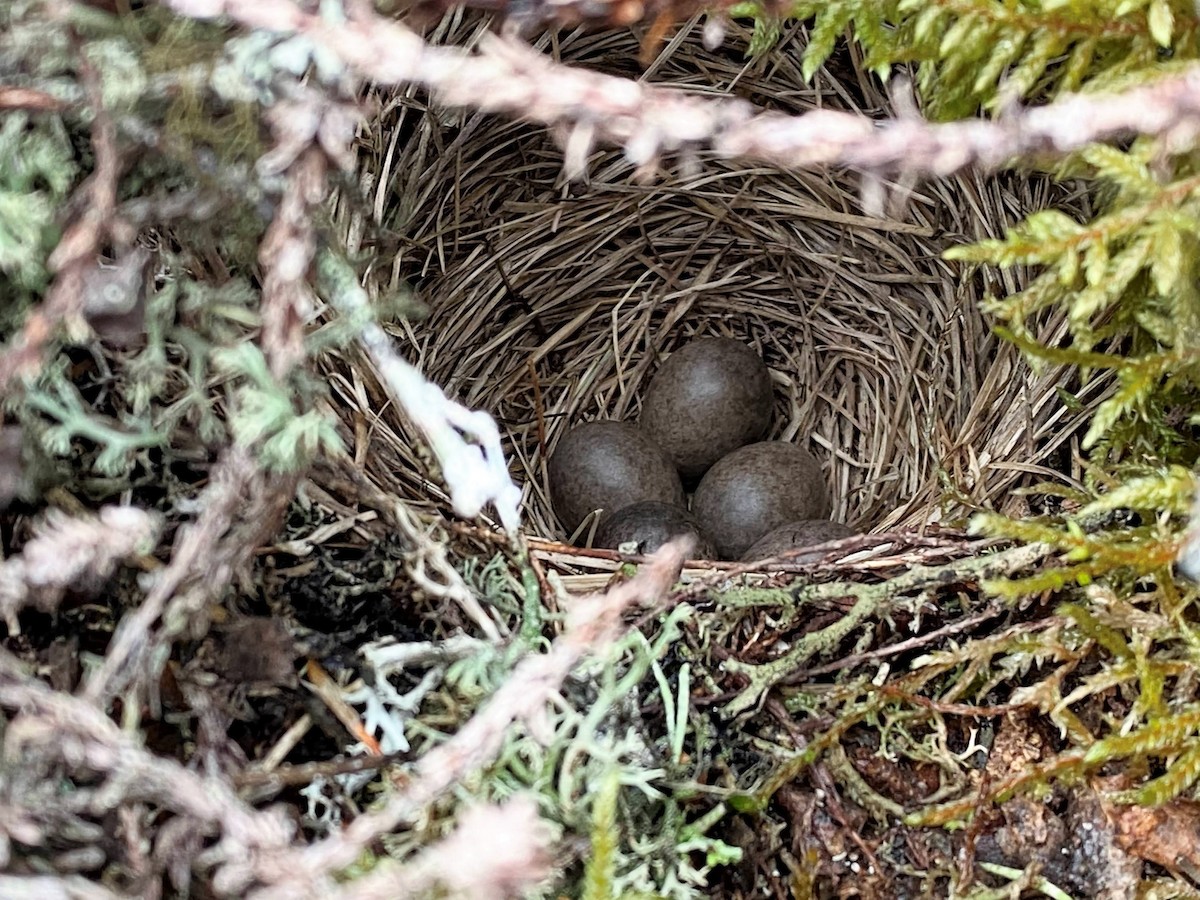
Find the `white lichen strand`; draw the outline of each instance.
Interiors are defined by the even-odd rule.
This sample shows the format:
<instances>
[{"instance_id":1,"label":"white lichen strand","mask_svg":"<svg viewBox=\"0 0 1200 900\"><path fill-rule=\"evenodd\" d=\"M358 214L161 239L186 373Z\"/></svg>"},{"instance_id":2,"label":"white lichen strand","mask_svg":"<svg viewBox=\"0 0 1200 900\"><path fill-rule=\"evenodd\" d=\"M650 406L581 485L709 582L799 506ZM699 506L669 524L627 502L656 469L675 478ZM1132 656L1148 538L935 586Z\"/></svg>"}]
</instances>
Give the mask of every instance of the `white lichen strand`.
<instances>
[{"instance_id":1,"label":"white lichen strand","mask_svg":"<svg viewBox=\"0 0 1200 900\"><path fill-rule=\"evenodd\" d=\"M374 363L386 387L424 437L437 460L455 513L464 518L476 518L490 501L495 508L501 523L508 533L515 534L520 528L519 502L521 494L510 478L500 441L500 431L491 416L484 412L470 409L446 397L442 389L426 380L420 371L400 356L383 330L369 318L369 297L345 265L326 252L319 257L318 263L331 303L352 321L360 322L359 343Z\"/></svg>"}]
</instances>

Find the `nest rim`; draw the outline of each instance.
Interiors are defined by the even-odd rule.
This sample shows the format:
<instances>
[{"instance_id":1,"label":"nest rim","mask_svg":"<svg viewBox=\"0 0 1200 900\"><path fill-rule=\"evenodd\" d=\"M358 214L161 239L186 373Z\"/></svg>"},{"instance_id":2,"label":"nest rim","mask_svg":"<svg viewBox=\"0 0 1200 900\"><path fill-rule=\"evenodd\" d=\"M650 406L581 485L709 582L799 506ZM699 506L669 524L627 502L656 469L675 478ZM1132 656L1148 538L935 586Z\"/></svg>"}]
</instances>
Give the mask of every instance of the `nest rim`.
<instances>
[{"instance_id":1,"label":"nest rim","mask_svg":"<svg viewBox=\"0 0 1200 900\"><path fill-rule=\"evenodd\" d=\"M789 172L716 160L689 161L644 184L617 150L595 149L582 184L563 179L562 151L541 128L487 116L447 111L408 89L380 97L382 113L363 140L361 183L395 264L367 277L372 292L396 294L416 284L429 316L388 326L411 360L448 395L497 419L514 480L522 489L523 534L550 543L568 538L550 507L545 460L567 428L595 418L637 419L639 396L668 353L692 338L718 334L748 342L768 361L776 396L770 438L806 444L822 463L834 502L833 517L866 532L962 523L973 509L1024 512L1018 488L1037 480L1078 481L1063 456L1104 393L1100 385L1083 385L1080 406L1068 412L1057 401L1068 367L1030 368L1016 347L997 338L981 309L985 298L1021 290L1029 274L964 268L941 257L954 244L998 236L1021 216L1048 205L1085 207L1087 194L1030 173L966 174L920 186L892 186L905 202L898 214L868 215L861 210L863 184L850 171ZM890 112L884 91L850 53L840 60L859 96L826 68L806 85L787 43L801 39L802 27L788 30L772 60L736 60L750 34L732 22L719 53L704 50L698 21L682 27L642 77L690 90L773 97L790 113L830 105L877 117ZM351 412L368 416L385 450L367 464L380 487L438 515L449 507L406 423L376 383L340 391ZM537 42L563 62L627 74L639 48L636 30L595 35L579 30ZM468 46L489 27L476 17L457 15L443 21L429 39ZM1040 337L1052 344L1065 332L1061 315L1040 322Z\"/></svg>"}]
</instances>

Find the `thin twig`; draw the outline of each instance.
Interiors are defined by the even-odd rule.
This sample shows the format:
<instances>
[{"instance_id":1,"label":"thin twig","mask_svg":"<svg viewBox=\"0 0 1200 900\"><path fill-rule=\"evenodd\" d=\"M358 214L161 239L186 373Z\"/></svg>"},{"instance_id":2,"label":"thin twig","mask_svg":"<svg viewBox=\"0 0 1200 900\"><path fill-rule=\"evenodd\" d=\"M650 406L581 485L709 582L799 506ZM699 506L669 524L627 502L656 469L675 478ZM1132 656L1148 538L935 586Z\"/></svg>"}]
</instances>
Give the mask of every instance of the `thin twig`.
<instances>
[{"instance_id":1,"label":"thin twig","mask_svg":"<svg viewBox=\"0 0 1200 900\"><path fill-rule=\"evenodd\" d=\"M0 109L11 110L60 111L67 108L69 104L59 98L42 91L30 88L10 86L0 86Z\"/></svg>"},{"instance_id":2,"label":"thin twig","mask_svg":"<svg viewBox=\"0 0 1200 900\"><path fill-rule=\"evenodd\" d=\"M983 622L1001 615L1005 610L998 604L994 603L976 613L953 621L935 630L868 651L851 654L832 663L800 670L785 679L785 683L797 683L812 677L850 669L865 662L907 652L940 640L945 637L966 631Z\"/></svg>"},{"instance_id":3,"label":"thin twig","mask_svg":"<svg viewBox=\"0 0 1200 900\"><path fill-rule=\"evenodd\" d=\"M633 163L648 166L670 151L710 151L721 157L755 159L786 167L849 166L871 173L946 176L975 163L992 168L1016 157L1045 153L1065 153L1094 142L1136 133L1164 137L1172 151L1191 146L1200 130L1200 66L1192 65L1180 74L1119 93L1069 96L1042 107L1014 110L997 119L933 124L914 115L880 123L851 113L819 109L800 116L763 112L740 100L715 99L564 66L514 40L489 35L473 53L429 45L403 24L358 10L343 22L304 11L290 0L169 0L169 5L182 14L198 17L227 16L247 27L305 35L364 78L382 84L421 84L450 104L510 114L568 130L566 170L581 176L586 158L597 141L619 144Z\"/></svg>"},{"instance_id":4,"label":"thin twig","mask_svg":"<svg viewBox=\"0 0 1200 900\"><path fill-rule=\"evenodd\" d=\"M311 210L324 199L326 159L320 149L311 146L293 165L275 217L266 232L259 249L259 260L265 273L262 291L262 347L272 373L279 380L304 360L304 324L311 294L307 284L307 274L314 254L315 240Z\"/></svg>"}]
</instances>

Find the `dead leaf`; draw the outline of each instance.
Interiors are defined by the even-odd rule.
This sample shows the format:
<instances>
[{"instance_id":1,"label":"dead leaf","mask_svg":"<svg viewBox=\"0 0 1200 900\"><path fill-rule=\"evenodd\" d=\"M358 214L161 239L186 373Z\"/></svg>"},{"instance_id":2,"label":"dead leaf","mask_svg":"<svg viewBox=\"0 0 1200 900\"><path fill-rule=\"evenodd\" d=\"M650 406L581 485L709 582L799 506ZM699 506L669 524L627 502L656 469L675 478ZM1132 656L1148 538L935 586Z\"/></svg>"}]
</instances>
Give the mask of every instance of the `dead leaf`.
<instances>
[{"instance_id":1,"label":"dead leaf","mask_svg":"<svg viewBox=\"0 0 1200 900\"><path fill-rule=\"evenodd\" d=\"M1200 880L1200 802L1183 799L1179 799L1156 808L1107 802L1104 798L1105 792L1127 788L1126 779L1097 779L1094 783L1099 790L1102 814L1115 832L1117 842L1122 849L1142 859L1173 871L1183 871L1194 879Z\"/></svg>"},{"instance_id":2,"label":"dead leaf","mask_svg":"<svg viewBox=\"0 0 1200 900\"><path fill-rule=\"evenodd\" d=\"M246 683L260 685L290 686L298 683L294 664L297 653L294 641L285 624L279 619L271 617L245 617L223 627L218 635L217 672L226 680L236 684Z\"/></svg>"}]
</instances>

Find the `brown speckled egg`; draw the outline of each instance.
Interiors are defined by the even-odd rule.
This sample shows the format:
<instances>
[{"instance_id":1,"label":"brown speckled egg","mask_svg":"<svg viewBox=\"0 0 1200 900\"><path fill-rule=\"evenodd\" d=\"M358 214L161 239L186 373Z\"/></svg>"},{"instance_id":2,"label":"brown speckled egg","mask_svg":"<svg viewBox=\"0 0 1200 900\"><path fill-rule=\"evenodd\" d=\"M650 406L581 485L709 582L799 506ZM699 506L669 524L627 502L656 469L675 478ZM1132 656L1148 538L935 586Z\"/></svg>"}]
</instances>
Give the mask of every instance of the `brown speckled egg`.
<instances>
[{"instance_id":1,"label":"brown speckled egg","mask_svg":"<svg viewBox=\"0 0 1200 900\"><path fill-rule=\"evenodd\" d=\"M663 448L685 478L698 477L717 461L733 450L763 437L769 425L772 405L772 387L767 366L755 351L739 341L720 337L709 337L692 341L671 355L652 380L644 398L640 421L647 434Z\"/></svg>"},{"instance_id":2,"label":"brown speckled egg","mask_svg":"<svg viewBox=\"0 0 1200 900\"><path fill-rule=\"evenodd\" d=\"M548 462L549 487L553 506L569 535L593 510L602 509L611 512L640 501L653 500L685 507L685 499L678 474L664 452L634 424L615 421L600 421L583 424L573 429L560 440Z\"/></svg>"},{"instance_id":3,"label":"brown speckled egg","mask_svg":"<svg viewBox=\"0 0 1200 900\"><path fill-rule=\"evenodd\" d=\"M595 539L595 547L618 549L622 544L637 543L639 553L648 554L657 550L670 539L685 534L690 534L697 540L689 558L698 559L712 559L714 548L696 518L683 507L656 501L643 501L623 508L608 516L599 526Z\"/></svg>"},{"instance_id":4,"label":"brown speckled egg","mask_svg":"<svg viewBox=\"0 0 1200 900\"><path fill-rule=\"evenodd\" d=\"M761 537L774 529L793 521L828 517L830 504L824 476L815 458L801 447L785 442L759 442L736 450L717 462L702 479L693 498L692 510L712 539L720 558L737 560Z\"/></svg>"},{"instance_id":5,"label":"brown speckled egg","mask_svg":"<svg viewBox=\"0 0 1200 900\"><path fill-rule=\"evenodd\" d=\"M756 541L742 557L742 561L757 561L777 556L790 550L816 545L853 536L857 533L842 523L822 519L796 521L772 530ZM808 552L789 557L789 561L804 563L816 561L825 554L819 552Z\"/></svg>"}]
</instances>

